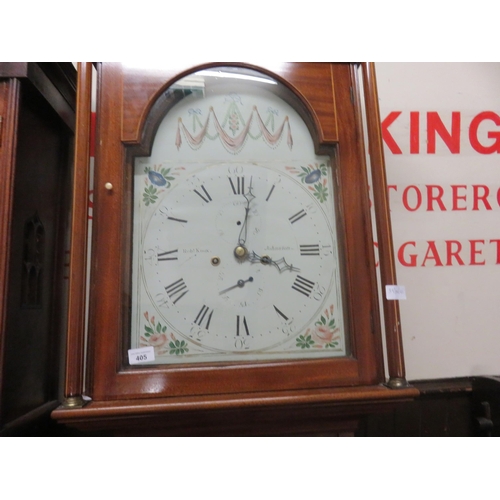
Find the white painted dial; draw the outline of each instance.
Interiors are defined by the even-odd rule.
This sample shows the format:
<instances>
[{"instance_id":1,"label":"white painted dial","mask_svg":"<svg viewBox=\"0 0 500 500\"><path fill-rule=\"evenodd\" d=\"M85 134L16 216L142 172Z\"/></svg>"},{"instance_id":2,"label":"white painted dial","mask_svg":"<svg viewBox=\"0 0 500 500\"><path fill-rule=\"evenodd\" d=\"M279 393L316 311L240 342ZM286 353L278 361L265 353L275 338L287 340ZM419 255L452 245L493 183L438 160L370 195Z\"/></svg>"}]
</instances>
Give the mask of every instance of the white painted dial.
<instances>
[{"instance_id":1,"label":"white painted dial","mask_svg":"<svg viewBox=\"0 0 500 500\"><path fill-rule=\"evenodd\" d=\"M158 125L150 156L134 158L133 240L130 346L134 348L153 346L157 364L175 364L204 362L284 360L344 356L347 352L343 313L341 277L337 239L335 190L329 156L316 155L310 130L293 105L297 100L290 90L271 77L249 69L220 67L215 71L199 71L175 83L165 92L166 102L175 102Z\"/></svg>"},{"instance_id":2,"label":"white painted dial","mask_svg":"<svg viewBox=\"0 0 500 500\"><path fill-rule=\"evenodd\" d=\"M328 216L309 190L296 179L279 169L252 163L220 163L202 169L172 187L161 200L146 225L141 246L141 273L145 290L154 307L157 320L190 346L190 355L223 354L230 357L244 353L277 356L297 347L297 337L313 326L325 307L329 308L337 274L335 242ZM238 249L245 254L239 257L234 252Z\"/></svg>"}]
</instances>

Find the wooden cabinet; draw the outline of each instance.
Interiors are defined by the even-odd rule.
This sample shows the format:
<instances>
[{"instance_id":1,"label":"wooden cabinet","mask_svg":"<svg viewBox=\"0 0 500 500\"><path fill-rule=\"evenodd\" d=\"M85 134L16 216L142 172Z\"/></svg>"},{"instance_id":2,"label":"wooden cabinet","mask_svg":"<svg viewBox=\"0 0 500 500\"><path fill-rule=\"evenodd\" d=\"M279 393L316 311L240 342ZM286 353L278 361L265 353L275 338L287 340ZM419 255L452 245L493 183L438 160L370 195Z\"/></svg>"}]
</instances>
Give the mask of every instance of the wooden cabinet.
<instances>
[{"instance_id":1,"label":"wooden cabinet","mask_svg":"<svg viewBox=\"0 0 500 500\"><path fill-rule=\"evenodd\" d=\"M316 63L263 66L256 64L204 64L173 68L136 68L122 64L98 63L97 117L88 350L84 357L84 315L85 258L72 252L65 404L52 413L56 420L86 430L106 429L117 434L351 434L362 415L413 397L419 392L406 384L397 303L384 300L389 373L387 385L384 369L365 149L369 143L377 216L383 285L395 283L375 83L372 65ZM75 184L73 237L85 244L85 211L84 183ZM88 137L84 132L77 142L76 158L87 164ZM82 78L82 95L89 95L89 82ZM368 135L364 134L362 117L365 112ZM134 363L132 354L149 362Z\"/></svg>"},{"instance_id":2,"label":"wooden cabinet","mask_svg":"<svg viewBox=\"0 0 500 500\"><path fill-rule=\"evenodd\" d=\"M60 359L65 330L67 268L65 268L65 244L68 240L71 174L75 112L76 70L71 64L27 63L0 63L0 239L2 243L0 253L0 431L5 434L21 432L56 407L61 395Z\"/></svg>"}]
</instances>

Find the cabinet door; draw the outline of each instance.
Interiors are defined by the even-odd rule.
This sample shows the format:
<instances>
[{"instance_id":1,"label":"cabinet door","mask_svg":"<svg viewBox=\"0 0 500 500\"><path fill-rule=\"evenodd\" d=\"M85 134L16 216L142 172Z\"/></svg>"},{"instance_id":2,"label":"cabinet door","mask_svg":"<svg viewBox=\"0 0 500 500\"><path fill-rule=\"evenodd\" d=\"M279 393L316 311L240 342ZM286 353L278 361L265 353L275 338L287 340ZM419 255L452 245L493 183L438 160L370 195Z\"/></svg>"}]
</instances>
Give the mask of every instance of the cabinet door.
<instances>
[{"instance_id":1,"label":"cabinet door","mask_svg":"<svg viewBox=\"0 0 500 500\"><path fill-rule=\"evenodd\" d=\"M1 422L3 426L20 421L31 413L47 411L56 405L59 398L60 365L59 360L65 312L64 291L64 255L65 226L68 217L69 195L68 191L71 132L53 110L27 80L10 79L2 81L4 118L1 151L3 195L2 200L3 220L9 224L2 228L5 244L1 250L5 287L2 291L3 325L1 336Z\"/></svg>"}]
</instances>

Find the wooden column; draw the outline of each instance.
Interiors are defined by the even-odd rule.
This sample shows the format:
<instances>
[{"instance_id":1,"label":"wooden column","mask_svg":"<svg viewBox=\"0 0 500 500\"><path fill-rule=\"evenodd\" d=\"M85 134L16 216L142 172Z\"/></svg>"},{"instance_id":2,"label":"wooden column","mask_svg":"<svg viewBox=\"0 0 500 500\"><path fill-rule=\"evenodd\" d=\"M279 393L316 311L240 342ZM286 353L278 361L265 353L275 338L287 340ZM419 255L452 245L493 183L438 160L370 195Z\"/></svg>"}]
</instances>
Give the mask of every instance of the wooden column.
<instances>
[{"instance_id":1,"label":"wooden column","mask_svg":"<svg viewBox=\"0 0 500 500\"><path fill-rule=\"evenodd\" d=\"M384 315L389 376L388 385L393 388L407 387L403 350L399 304L398 300L387 300L385 294L385 285L397 285L396 269L394 255L390 213L382 138L379 125L380 120L374 63L363 64L363 82L366 101L366 114L368 125L368 137L371 168L379 253L380 273L382 286Z\"/></svg>"},{"instance_id":2,"label":"wooden column","mask_svg":"<svg viewBox=\"0 0 500 500\"><path fill-rule=\"evenodd\" d=\"M0 250L0 395L3 385L3 371L5 352L5 336L7 316L8 297L9 251L10 247L12 214L14 194L14 184L16 157L15 139L18 120L18 103L20 92L19 80L11 79L0 80L0 164L0 240L2 244ZM2 415L1 398L0 399L0 416Z\"/></svg>"},{"instance_id":3,"label":"wooden column","mask_svg":"<svg viewBox=\"0 0 500 500\"><path fill-rule=\"evenodd\" d=\"M66 358L66 372L64 394L65 398L64 405L70 407L83 406L85 351L86 276L87 272L88 225L88 200L90 165L91 89L92 91L92 63L78 63L77 113L76 124L73 187L73 207L71 225L70 267L68 309L67 343Z\"/></svg>"}]
</instances>

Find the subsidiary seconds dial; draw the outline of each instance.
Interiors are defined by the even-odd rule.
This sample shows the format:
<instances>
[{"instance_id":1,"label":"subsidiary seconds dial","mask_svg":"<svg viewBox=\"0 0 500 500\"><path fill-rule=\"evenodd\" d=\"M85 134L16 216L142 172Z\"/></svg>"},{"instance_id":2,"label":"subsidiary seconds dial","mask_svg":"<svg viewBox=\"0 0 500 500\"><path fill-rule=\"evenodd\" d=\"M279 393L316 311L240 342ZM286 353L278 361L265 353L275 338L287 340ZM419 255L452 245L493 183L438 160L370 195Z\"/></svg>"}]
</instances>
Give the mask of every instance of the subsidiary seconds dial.
<instances>
[{"instance_id":1,"label":"subsidiary seconds dial","mask_svg":"<svg viewBox=\"0 0 500 500\"><path fill-rule=\"evenodd\" d=\"M191 345L191 355L211 353L234 355L257 353L274 353L277 357L295 347L297 337L313 326L322 310L330 305L336 279L336 241L331 218L305 185L275 166L242 163L226 164L208 166L186 177L166 192L146 224L141 245L141 271L144 288L159 317L176 335Z\"/></svg>"}]
</instances>

